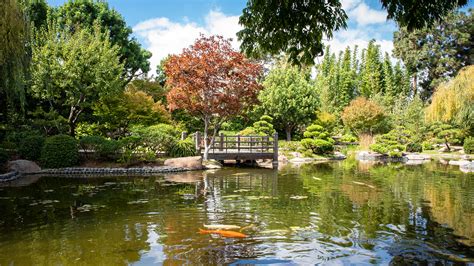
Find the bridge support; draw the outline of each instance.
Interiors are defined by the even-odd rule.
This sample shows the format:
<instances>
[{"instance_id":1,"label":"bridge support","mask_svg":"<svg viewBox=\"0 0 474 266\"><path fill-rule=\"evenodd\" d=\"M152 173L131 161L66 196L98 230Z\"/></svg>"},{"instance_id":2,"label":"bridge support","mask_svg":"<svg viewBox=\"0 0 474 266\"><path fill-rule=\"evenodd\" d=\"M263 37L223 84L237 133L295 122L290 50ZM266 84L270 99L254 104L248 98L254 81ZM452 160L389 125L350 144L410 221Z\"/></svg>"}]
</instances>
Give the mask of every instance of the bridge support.
<instances>
[{"instance_id":1,"label":"bridge support","mask_svg":"<svg viewBox=\"0 0 474 266\"><path fill-rule=\"evenodd\" d=\"M278 169L278 134L279 133L275 132L273 137L274 139L273 145L274 143L273 152L273 158L272 165L273 169Z\"/></svg>"}]
</instances>

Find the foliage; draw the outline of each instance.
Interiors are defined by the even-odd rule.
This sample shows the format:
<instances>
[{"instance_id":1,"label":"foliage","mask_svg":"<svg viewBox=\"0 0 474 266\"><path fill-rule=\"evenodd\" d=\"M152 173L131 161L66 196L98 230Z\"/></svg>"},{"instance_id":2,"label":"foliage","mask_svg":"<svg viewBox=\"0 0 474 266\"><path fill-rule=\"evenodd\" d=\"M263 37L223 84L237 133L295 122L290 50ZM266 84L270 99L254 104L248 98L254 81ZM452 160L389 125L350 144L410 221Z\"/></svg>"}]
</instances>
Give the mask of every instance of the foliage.
<instances>
[{"instance_id":1,"label":"foliage","mask_svg":"<svg viewBox=\"0 0 474 266\"><path fill-rule=\"evenodd\" d=\"M142 126L136 126L132 128L131 132L134 137L138 138L137 142L141 143L145 147L146 147L155 152L168 152L177 141L181 133L181 129L172 125L166 124L159 124L155 125L146 127ZM133 142L129 143L133 145ZM129 148L132 149L132 147Z\"/></svg>"},{"instance_id":2,"label":"foliage","mask_svg":"<svg viewBox=\"0 0 474 266\"><path fill-rule=\"evenodd\" d=\"M473 52L472 48L473 44L472 37L474 33L473 22L474 9L470 9L467 13L460 11L452 12L445 16L442 21L435 24L431 27L421 28L413 32L402 27L399 31L394 33L394 53L398 58L402 59L405 65L413 75L414 94L417 94L416 86L421 85L423 99L429 99L437 86L442 82L454 77L463 66L472 64Z\"/></svg>"},{"instance_id":3,"label":"foliage","mask_svg":"<svg viewBox=\"0 0 474 266\"><path fill-rule=\"evenodd\" d=\"M378 132L382 128L386 118L383 108L378 105L372 101L367 99L363 97L358 97L351 102L344 110L342 114L342 118L344 125L350 129L354 132L359 135L364 134L371 134Z\"/></svg>"},{"instance_id":4,"label":"foliage","mask_svg":"<svg viewBox=\"0 0 474 266\"><path fill-rule=\"evenodd\" d=\"M244 28L236 34L242 42L242 50L252 57L261 56L266 54L277 55L283 53L289 54L289 60L295 64L301 65L305 64L310 65L314 63L314 59L323 53L323 38L332 38L333 32L346 27L347 16L340 0L332 1L308 1L304 0L282 1L266 1L248 0L239 21ZM389 19L394 19L400 26L406 26L410 29L422 28L426 25L430 25L439 20L450 11L460 6L466 5L467 0L440 0L433 4L432 0L413 1L381 0L383 8L387 10Z\"/></svg>"},{"instance_id":5,"label":"foliage","mask_svg":"<svg viewBox=\"0 0 474 266\"><path fill-rule=\"evenodd\" d=\"M169 155L173 157L183 157L192 156L196 155L196 152L195 145L191 139L187 139L183 140L180 140L175 143L174 144L170 149L169 151Z\"/></svg>"},{"instance_id":6,"label":"foliage","mask_svg":"<svg viewBox=\"0 0 474 266\"><path fill-rule=\"evenodd\" d=\"M51 168L55 168L68 167L73 166L77 164L79 158L78 147L77 141L73 137L66 135L56 135L51 137L46 138L45 142L41 151L41 156L40 160L43 167Z\"/></svg>"},{"instance_id":7,"label":"foliage","mask_svg":"<svg viewBox=\"0 0 474 266\"><path fill-rule=\"evenodd\" d=\"M32 49L33 54L32 63L32 93L35 98L49 103L50 108L57 111L62 117L67 117L70 135L75 136L75 128L80 119L80 115L95 102L108 95L118 93L121 89L121 75L123 67L119 62L118 47L114 46L108 41L107 34L100 33L100 28L96 26L93 33L85 30L79 29L72 34L50 24L46 30L41 30L35 37L36 42Z\"/></svg>"},{"instance_id":8,"label":"foliage","mask_svg":"<svg viewBox=\"0 0 474 266\"><path fill-rule=\"evenodd\" d=\"M332 133L337 123L337 119L336 115L327 112L321 111L323 112L320 111L316 112L316 119L314 123L315 124L321 125L324 128L329 132Z\"/></svg>"},{"instance_id":9,"label":"foliage","mask_svg":"<svg viewBox=\"0 0 474 266\"><path fill-rule=\"evenodd\" d=\"M86 153L86 158L89 159L97 160L102 157L101 156L101 152L105 142L109 141L108 140L102 137L98 136L83 136L79 141L79 145L82 151ZM104 154L104 157L108 156Z\"/></svg>"},{"instance_id":10,"label":"foliage","mask_svg":"<svg viewBox=\"0 0 474 266\"><path fill-rule=\"evenodd\" d=\"M142 48L140 44L136 39L131 37L132 29L126 25L124 18L114 9L110 9L107 3L103 1L76 0L66 2L65 4L57 8L53 15L58 22L61 28L67 29L74 33L80 29L86 29L94 32L95 24L99 24L102 33L108 32L109 43L113 46L118 46L120 61L124 66L122 73L123 80L122 84L124 85L140 75L149 71L150 67L148 59L151 59L151 53Z\"/></svg>"},{"instance_id":11,"label":"foliage","mask_svg":"<svg viewBox=\"0 0 474 266\"><path fill-rule=\"evenodd\" d=\"M376 143L370 146L370 150L383 154L387 154L394 157L401 157L403 152L406 148L407 144L411 142L411 138L413 133L406 129L402 127L398 127L385 134L376 136L375 139Z\"/></svg>"},{"instance_id":12,"label":"foliage","mask_svg":"<svg viewBox=\"0 0 474 266\"><path fill-rule=\"evenodd\" d=\"M340 139L341 142L356 142L358 141L357 137L350 134L347 134L343 135Z\"/></svg>"},{"instance_id":13,"label":"foliage","mask_svg":"<svg viewBox=\"0 0 474 266\"><path fill-rule=\"evenodd\" d=\"M406 151L409 152L421 152L423 151L423 147L422 144L415 142L411 142L406 145Z\"/></svg>"},{"instance_id":14,"label":"foliage","mask_svg":"<svg viewBox=\"0 0 474 266\"><path fill-rule=\"evenodd\" d=\"M304 149L309 150L314 154L325 154L333 151L334 147L334 141L331 137L329 133L321 126L316 124L311 124L313 125L308 126L304 134L305 138L301 140L301 144Z\"/></svg>"},{"instance_id":15,"label":"foliage","mask_svg":"<svg viewBox=\"0 0 474 266\"><path fill-rule=\"evenodd\" d=\"M103 142L99 145L98 146L97 154L99 159L102 160L113 160L117 159L122 147L121 142L116 140L113 140L103 139Z\"/></svg>"},{"instance_id":16,"label":"foliage","mask_svg":"<svg viewBox=\"0 0 474 266\"><path fill-rule=\"evenodd\" d=\"M435 122L429 127L429 131L432 135L433 139L436 143L443 143L446 147L449 152L452 148L448 145L451 144L457 144L461 143L463 137L463 133L460 129L453 126L449 124L445 124L440 122Z\"/></svg>"},{"instance_id":17,"label":"foliage","mask_svg":"<svg viewBox=\"0 0 474 266\"><path fill-rule=\"evenodd\" d=\"M6 122L10 115L12 115L17 111L22 111L25 104L25 80L28 73L28 68L29 60L27 50L29 38L28 21L20 5L20 2L15 0L0 0L0 92L0 128L2 122Z\"/></svg>"},{"instance_id":18,"label":"foliage","mask_svg":"<svg viewBox=\"0 0 474 266\"><path fill-rule=\"evenodd\" d=\"M306 72L296 67L280 64L276 68L272 69L263 82L264 88L260 93L258 97L261 103L261 108L265 114L271 114L274 119L274 123L277 127L285 130L287 141L291 140L291 135L298 126L303 126L310 122L314 117L315 111L317 107L318 100L317 93L312 87L310 83Z\"/></svg>"},{"instance_id":19,"label":"foliage","mask_svg":"<svg viewBox=\"0 0 474 266\"><path fill-rule=\"evenodd\" d=\"M248 127L241 131L240 132L239 134L244 136L249 135L271 136L275 133L275 129L274 129L272 124L273 120L273 118L267 115L262 115L264 116L261 116L259 121L253 123L253 127Z\"/></svg>"},{"instance_id":20,"label":"foliage","mask_svg":"<svg viewBox=\"0 0 474 266\"><path fill-rule=\"evenodd\" d=\"M255 102L257 94L260 89L258 81L262 73L262 66L244 57L241 53L234 51L229 41L220 36L205 37L201 35L192 46L183 50L181 54L172 56L166 61L165 70L167 78L166 84L170 89L167 96L167 100L171 110L183 109L196 116L200 117L204 123L204 136L205 146L204 159L207 159L207 154L215 136L224 121L239 114L248 106Z\"/></svg>"},{"instance_id":21,"label":"foliage","mask_svg":"<svg viewBox=\"0 0 474 266\"><path fill-rule=\"evenodd\" d=\"M433 144L429 141L425 141L421 143L422 147L423 152L424 151L428 150L432 150L434 149Z\"/></svg>"},{"instance_id":22,"label":"foliage","mask_svg":"<svg viewBox=\"0 0 474 266\"><path fill-rule=\"evenodd\" d=\"M474 154L474 137L468 137L464 139L463 149L466 154Z\"/></svg>"},{"instance_id":23,"label":"foliage","mask_svg":"<svg viewBox=\"0 0 474 266\"><path fill-rule=\"evenodd\" d=\"M460 71L458 75L452 80L450 82L441 84L433 95L431 104L426 108L426 117L428 121L440 121L440 122L456 124L468 131L474 134L474 66L469 66Z\"/></svg>"},{"instance_id":24,"label":"foliage","mask_svg":"<svg viewBox=\"0 0 474 266\"><path fill-rule=\"evenodd\" d=\"M146 126L158 123L165 123L170 121L171 117L161 102L154 100L152 96L143 91L135 89L134 87L128 87L124 92L110 97L105 98L101 101L94 104L94 115L98 117L106 126L109 132L113 132L117 135L122 136L128 132L130 126L140 124Z\"/></svg>"},{"instance_id":25,"label":"foliage","mask_svg":"<svg viewBox=\"0 0 474 266\"><path fill-rule=\"evenodd\" d=\"M25 159L30 160L36 161L40 159L41 155L41 152L45 139L43 136L37 135L30 135L20 140L18 148L18 152L21 157Z\"/></svg>"},{"instance_id":26,"label":"foliage","mask_svg":"<svg viewBox=\"0 0 474 266\"><path fill-rule=\"evenodd\" d=\"M399 97L401 98L396 99L391 107L390 115L391 121L395 127L398 126L402 126L415 133L416 134L421 134L421 129L424 125L425 118L424 117L425 110L425 106L423 102L419 96L416 96L412 99L405 98Z\"/></svg>"}]
</instances>

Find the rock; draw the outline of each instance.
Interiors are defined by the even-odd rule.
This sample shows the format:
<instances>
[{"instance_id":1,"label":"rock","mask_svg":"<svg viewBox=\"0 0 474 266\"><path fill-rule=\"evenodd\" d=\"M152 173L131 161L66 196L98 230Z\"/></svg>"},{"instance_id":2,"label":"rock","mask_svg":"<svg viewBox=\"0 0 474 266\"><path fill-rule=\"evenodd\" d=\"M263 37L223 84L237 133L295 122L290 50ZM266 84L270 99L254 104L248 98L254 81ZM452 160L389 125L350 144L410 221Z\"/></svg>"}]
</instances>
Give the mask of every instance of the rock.
<instances>
[{"instance_id":1,"label":"rock","mask_svg":"<svg viewBox=\"0 0 474 266\"><path fill-rule=\"evenodd\" d=\"M301 157L297 158L294 158L288 161L291 163L305 163L314 161L316 159L312 158Z\"/></svg>"},{"instance_id":2,"label":"rock","mask_svg":"<svg viewBox=\"0 0 474 266\"><path fill-rule=\"evenodd\" d=\"M164 165L167 166L175 167L180 168L186 168L192 170L196 170L203 169L202 158L199 156L196 156L192 157L188 157L174 158L165 160Z\"/></svg>"},{"instance_id":3,"label":"rock","mask_svg":"<svg viewBox=\"0 0 474 266\"><path fill-rule=\"evenodd\" d=\"M279 154L278 159L278 161L285 162L289 161L288 160L288 159L285 155Z\"/></svg>"},{"instance_id":4,"label":"rock","mask_svg":"<svg viewBox=\"0 0 474 266\"><path fill-rule=\"evenodd\" d=\"M302 154L298 152L292 152L289 154L295 158L301 158L302 156Z\"/></svg>"},{"instance_id":5,"label":"rock","mask_svg":"<svg viewBox=\"0 0 474 266\"><path fill-rule=\"evenodd\" d=\"M448 151L447 147L443 147L439 149L438 152L447 152Z\"/></svg>"},{"instance_id":6,"label":"rock","mask_svg":"<svg viewBox=\"0 0 474 266\"><path fill-rule=\"evenodd\" d=\"M474 172L474 162L468 161L466 161L466 162L460 165L460 169L462 172L471 173L469 172Z\"/></svg>"},{"instance_id":7,"label":"rock","mask_svg":"<svg viewBox=\"0 0 474 266\"><path fill-rule=\"evenodd\" d=\"M431 156L430 155L420 154L406 154L405 156L408 161L417 160L431 160Z\"/></svg>"},{"instance_id":8,"label":"rock","mask_svg":"<svg viewBox=\"0 0 474 266\"><path fill-rule=\"evenodd\" d=\"M367 151L361 151L356 154L356 158L357 160L366 161L373 161L382 160L380 159L384 157L384 155L377 153L375 153Z\"/></svg>"},{"instance_id":9,"label":"rock","mask_svg":"<svg viewBox=\"0 0 474 266\"><path fill-rule=\"evenodd\" d=\"M208 160L203 162L203 167L206 169L221 169L223 167L222 164L217 161L213 160Z\"/></svg>"},{"instance_id":10,"label":"rock","mask_svg":"<svg viewBox=\"0 0 474 266\"><path fill-rule=\"evenodd\" d=\"M184 172L186 173L170 174L165 175L165 180L178 183L193 183L201 181L203 180L202 172Z\"/></svg>"},{"instance_id":11,"label":"rock","mask_svg":"<svg viewBox=\"0 0 474 266\"><path fill-rule=\"evenodd\" d=\"M338 151L334 152L334 154L333 159L336 160L343 160L347 158L347 156L340 152L336 152Z\"/></svg>"},{"instance_id":12,"label":"rock","mask_svg":"<svg viewBox=\"0 0 474 266\"><path fill-rule=\"evenodd\" d=\"M15 171L21 174L31 174L40 173L41 169L35 162L26 160L13 160L15 161L11 161L8 163L8 167L10 171Z\"/></svg>"},{"instance_id":13,"label":"rock","mask_svg":"<svg viewBox=\"0 0 474 266\"><path fill-rule=\"evenodd\" d=\"M463 160L469 160L472 158L468 155L463 155L459 157Z\"/></svg>"}]
</instances>

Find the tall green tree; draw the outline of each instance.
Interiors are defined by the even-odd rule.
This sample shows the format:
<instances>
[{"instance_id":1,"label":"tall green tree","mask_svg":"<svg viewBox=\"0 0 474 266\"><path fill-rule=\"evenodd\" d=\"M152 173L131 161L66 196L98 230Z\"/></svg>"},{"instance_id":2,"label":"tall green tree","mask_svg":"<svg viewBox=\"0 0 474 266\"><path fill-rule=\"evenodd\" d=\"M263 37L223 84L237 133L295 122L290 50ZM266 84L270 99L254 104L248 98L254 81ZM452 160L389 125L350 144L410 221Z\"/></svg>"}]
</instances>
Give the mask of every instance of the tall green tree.
<instances>
[{"instance_id":1,"label":"tall green tree","mask_svg":"<svg viewBox=\"0 0 474 266\"><path fill-rule=\"evenodd\" d=\"M275 55L285 53L289 55L289 60L295 64L312 65L315 58L321 55L323 51L323 38L332 38L333 32L346 27L347 16L342 7L341 0L323 1L293 0L248 0L239 21L244 28L236 34L242 42L241 49L250 56L260 56L264 54L271 54ZM421 0L415 1L381 0L383 8L387 10L387 18L395 20L401 27L406 27L410 30L429 26L438 21L451 10L467 4L467 0Z\"/></svg>"},{"instance_id":2,"label":"tall green tree","mask_svg":"<svg viewBox=\"0 0 474 266\"><path fill-rule=\"evenodd\" d=\"M297 126L305 125L310 123L314 117L318 104L318 96L316 91L310 83L307 73L296 67L280 64L270 72L263 82L264 88L260 93L258 97L261 103L261 107L265 113L270 115L274 118L273 123L278 127L285 130L287 140L291 141L291 136Z\"/></svg>"},{"instance_id":3,"label":"tall green tree","mask_svg":"<svg viewBox=\"0 0 474 266\"><path fill-rule=\"evenodd\" d=\"M92 104L104 97L118 93L123 89L121 77L123 66L119 61L119 47L112 45L107 34L101 32L99 25L94 25L93 32L79 28L73 33L67 30L60 29L52 24L46 29L42 29L36 34L34 44L32 48L33 55L32 60L32 82L31 91L34 98L49 103L50 110L65 118L69 127L69 134L74 137L76 126L84 112L91 109Z\"/></svg>"},{"instance_id":4,"label":"tall green tree","mask_svg":"<svg viewBox=\"0 0 474 266\"><path fill-rule=\"evenodd\" d=\"M121 14L113 9L110 9L107 3L103 1L89 0L70 0L55 10L54 15L61 27L73 32L77 29L82 29L87 28L93 31L93 24L98 23L101 27L103 32L107 31L109 35L111 44L119 47L120 62L124 63L124 70L123 77L125 85L133 79L140 75L149 71L150 67L148 59L151 57L151 53L141 47L139 42L135 38L131 37L132 29L126 25L126 23Z\"/></svg>"},{"instance_id":5,"label":"tall green tree","mask_svg":"<svg viewBox=\"0 0 474 266\"><path fill-rule=\"evenodd\" d=\"M375 44L375 40L371 40L364 54L363 65L361 66L360 77L359 92L361 96L370 97L378 93L383 93L382 69L382 65L380 51L380 45Z\"/></svg>"},{"instance_id":6,"label":"tall green tree","mask_svg":"<svg viewBox=\"0 0 474 266\"><path fill-rule=\"evenodd\" d=\"M441 83L455 76L463 66L474 64L474 10L470 9L467 13L460 11L451 13L446 16L443 21L435 24L431 27L426 27L412 32L403 27L394 33L394 54L403 61L408 70L412 73L413 77L412 86L413 94L417 94L418 87L421 87L423 99L429 99L437 86Z\"/></svg>"},{"instance_id":7,"label":"tall green tree","mask_svg":"<svg viewBox=\"0 0 474 266\"><path fill-rule=\"evenodd\" d=\"M28 70L29 57L27 47L29 36L28 19L18 1L14 0L0 0L0 92L0 127L3 122L6 122L10 114L14 114L17 111L22 111L25 101L25 81Z\"/></svg>"}]
</instances>

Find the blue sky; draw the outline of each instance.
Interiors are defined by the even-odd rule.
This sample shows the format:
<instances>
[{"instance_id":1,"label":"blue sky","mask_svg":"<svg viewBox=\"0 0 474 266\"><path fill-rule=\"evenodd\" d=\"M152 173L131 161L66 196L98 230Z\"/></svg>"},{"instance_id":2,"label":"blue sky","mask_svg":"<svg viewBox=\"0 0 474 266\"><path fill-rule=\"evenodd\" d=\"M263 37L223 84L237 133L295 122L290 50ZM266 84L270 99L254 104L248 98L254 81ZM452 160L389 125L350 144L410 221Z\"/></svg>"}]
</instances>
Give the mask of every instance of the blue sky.
<instances>
[{"instance_id":1,"label":"blue sky","mask_svg":"<svg viewBox=\"0 0 474 266\"><path fill-rule=\"evenodd\" d=\"M178 53L185 47L189 46L201 33L208 34L219 34L234 39L233 45L237 48L239 44L235 39L235 33L241 28L238 24L238 18L247 1L245 0L110 0L108 5L121 13L129 26L133 28L135 37L141 42L144 47L153 53L151 64L153 69L165 55L172 53ZM380 0L342 0L343 6L349 17L347 29L336 32L333 39L324 41L331 46L333 52L339 52L347 46L357 45L364 48L370 39L376 39L383 51L389 52L393 49L392 37L396 27L395 22L386 20L386 13L381 7ZM48 0L49 4L54 6L61 5L66 0ZM473 0L470 0L468 6L473 8Z\"/></svg>"}]
</instances>

